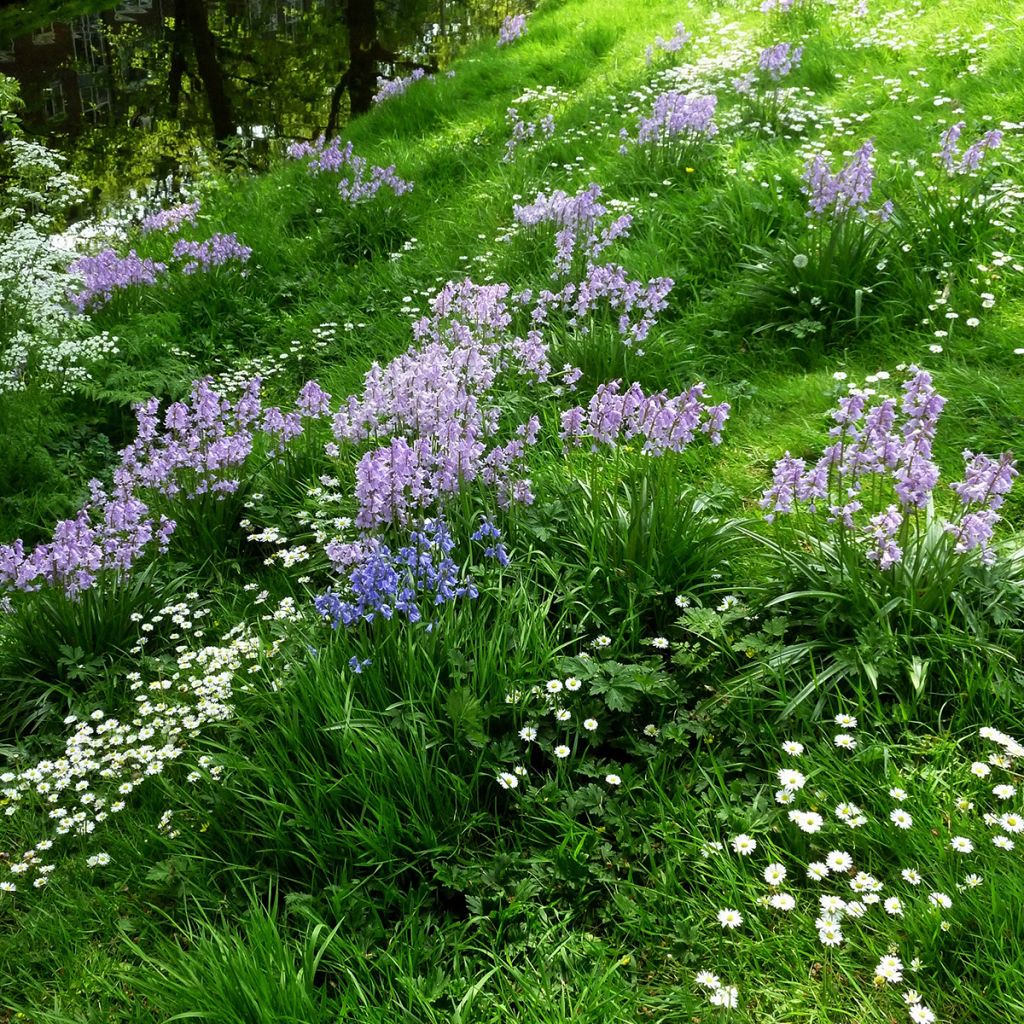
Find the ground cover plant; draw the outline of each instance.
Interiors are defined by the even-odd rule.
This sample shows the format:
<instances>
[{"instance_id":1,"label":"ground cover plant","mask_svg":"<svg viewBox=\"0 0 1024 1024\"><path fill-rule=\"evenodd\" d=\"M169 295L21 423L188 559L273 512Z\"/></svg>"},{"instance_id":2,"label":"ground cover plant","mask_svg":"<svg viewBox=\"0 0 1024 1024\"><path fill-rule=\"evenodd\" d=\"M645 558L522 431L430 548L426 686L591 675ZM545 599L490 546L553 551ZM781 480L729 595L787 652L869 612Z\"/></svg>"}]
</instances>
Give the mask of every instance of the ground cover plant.
<instances>
[{"instance_id":1,"label":"ground cover plant","mask_svg":"<svg viewBox=\"0 0 1024 1024\"><path fill-rule=\"evenodd\" d=\"M990 1022L1024 1015L1024 873L1020 865L1024 574L1017 454L1024 449L1021 318L1019 4L777 1L715 4L568 0L510 12L499 34L455 62L454 75L398 78L340 138L297 140L263 176L213 170L176 203L112 215L85 232L61 232L75 186L48 151L18 134L14 97L5 85L0 340L0 525L0 1019L39 1021L525 1021Z\"/></svg>"}]
</instances>

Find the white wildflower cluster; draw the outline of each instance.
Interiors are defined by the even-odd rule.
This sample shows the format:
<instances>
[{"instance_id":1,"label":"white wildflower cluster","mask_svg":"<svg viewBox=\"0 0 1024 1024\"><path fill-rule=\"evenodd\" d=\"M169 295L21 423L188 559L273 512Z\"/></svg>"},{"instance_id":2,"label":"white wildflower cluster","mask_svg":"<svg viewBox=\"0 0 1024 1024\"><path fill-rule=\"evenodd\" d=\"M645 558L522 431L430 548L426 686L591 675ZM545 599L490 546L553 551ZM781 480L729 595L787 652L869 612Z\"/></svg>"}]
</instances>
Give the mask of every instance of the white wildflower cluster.
<instances>
[{"instance_id":1,"label":"white wildflower cluster","mask_svg":"<svg viewBox=\"0 0 1024 1024\"><path fill-rule=\"evenodd\" d=\"M577 738L596 735L601 727L599 719L580 706L580 700L585 694L583 681L574 675L561 678L551 678L544 685L536 684L525 691L513 690L505 695L505 703L518 707L530 721L518 730L518 738L527 745L537 743L543 729L545 734L555 731L542 725L543 718L550 718L560 725L574 723L566 727L577 732ZM576 742L571 735L553 744L550 749L556 761L565 761L571 754ZM609 774L605 781L612 786L622 784L619 775Z\"/></svg>"},{"instance_id":2,"label":"white wildflower cluster","mask_svg":"<svg viewBox=\"0 0 1024 1024\"><path fill-rule=\"evenodd\" d=\"M738 1004L738 988L734 986L723 985L718 977L712 971L699 971L695 978L696 984L700 987L708 991L709 1000L712 1005L732 1009L736 1008Z\"/></svg>"},{"instance_id":3,"label":"white wildflower cluster","mask_svg":"<svg viewBox=\"0 0 1024 1024\"><path fill-rule=\"evenodd\" d=\"M302 364L308 356L320 354L335 340L338 323L328 322L312 329L312 341L291 340L287 349L244 358L234 363L230 369L212 377L211 388L227 398L239 397L255 376L264 382L291 369L293 363ZM188 356L188 352L182 352L182 356Z\"/></svg>"},{"instance_id":4,"label":"white wildflower cluster","mask_svg":"<svg viewBox=\"0 0 1024 1024\"><path fill-rule=\"evenodd\" d=\"M74 280L68 272L70 256L54 234L57 212L83 197L75 179L63 170L63 157L41 145L13 135L0 142L0 173L5 178L3 203L0 207L0 395L36 386L49 390L69 391L89 379L91 367L117 353L117 340L105 332L96 334L89 319L73 309L66 297Z\"/></svg>"},{"instance_id":5,"label":"white wildflower cluster","mask_svg":"<svg viewBox=\"0 0 1024 1024\"><path fill-rule=\"evenodd\" d=\"M340 481L334 477L325 475L320 477L318 485L307 487L306 496L312 506L296 510L290 517L294 521L285 526L271 524L257 527L250 517L242 519L240 524L247 532L247 538L251 543L274 546L278 549L265 557L264 564L271 565L277 563L288 569L314 559L314 551L305 543L294 543L290 532L311 534L317 546L322 547L331 541L342 542L349 533L353 541L358 539L359 531L355 530L352 517L338 515L338 506L350 502L351 498L343 489ZM254 514L262 501L263 495L255 495L244 506Z\"/></svg>"},{"instance_id":6,"label":"white wildflower cluster","mask_svg":"<svg viewBox=\"0 0 1024 1024\"><path fill-rule=\"evenodd\" d=\"M752 903L716 910L717 928L742 938L751 915L765 914L768 920L752 924L815 934L819 945L851 960L843 970L870 970L869 964L857 963L864 950L875 951L874 980L877 991L904 986L906 971L919 972L921 959L912 957L905 968L899 948L917 928L903 922L922 920L923 931L953 931L959 896L984 886L989 868L995 875L1016 870L1005 854L1014 849L1014 835L1024 834L1024 809L1018 809L1018 774L1024 747L1016 738L987 726L978 735L996 748L977 760L959 757L938 792L930 787L917 794L908 781L916 777L915 766L890 755L894 777L880 778L858 769L847 751L857 750L858 720L842 713L831 721L853 745L836 744L831 732L816 744L786 739L781 751L790 758L801 758L799 769L787 763L772 772L775 799L793 829L813 838L803 838L769 825L761 843L745 833L734 834L726 843L702 841L699 848L711 891L749 892ZM905 988L898 999L912 1024L938 1019L916 988ZM920 856L922 842L933 849L926 864L901 866L900 862L904 833L914 835L907 847ZM713 994L722 988L716 975L702 970L696 983ZM751 864L746 886L738 889L736 875L743 860ZM876 813L869 814L840 792L857 788L857 800ZM808 781L820 777L841 799ZM785 853L788 847L802 851L794 858ZM975 806L989 806L988 812L975 813ZM762 847L767 846L766 861L760 862ZM915 828L915 817L929 824Z\"/></svg>"},{"instance_id":7,"label":"white wildflower cluster","mask_svg":"<svg viewBox=\"0 0 1024 1024\"><path fill-rule=\"evenodd\" d=\"M210 608L195 604L199 598L198 592L190 591L185 596L185 600L165 606L146 620L141 613L133 613L130 617L132 622L139 623L140 635L129 652L134 655L141 655L154 637L166 634L166 639L178 642L174 650L176 654L183 655L189 650L189 644L183 642L186 637L191 641L202 640L206 633L201 622L211 614Z\"/></svg>"},{"instance_id":8,"label":"white wildflower cluster","mask_svg":"<svg viewBox=\"0 0 1024 1024\"><path fill-rule=\"evenodd\" d=\"M166 607L140 626L143 644L157 623L173 627L167 638L173 642L187 632L192 643L178 643L172 670L147 682L138 671L126 676L135 706L122 719L97 708L84 717L69 714L64 723L73 729L58 757L44 759L25 769L0 773L0 802L7 817L30 813L49 823L50 834L19 855L6 854L6 877L0 878L0 891L13 892L31 877L33 887L43 887L55 866L50 849L71 837L91 837L105 821L124 810L128 796L152 777L159 776L186 757L190 743L211 724L232 718L234 693L249 686L245 678L259 671L264 645L246 623L232 628L214 645L201 645L203 630L192 628L207 612L182 603ZM207 756L201 756L186 778L190 783L219 778L223 769ZM87 867L103 867L111 861L107 852L95 852L86 857ZM159 829L172 836L170 810L162 818Z\"/></svg>"},{"instance_id":9,"label":"white wildflower cluster","mask_svg":"<svg viewBox=\"0 0 1024 1024\"><path fill-rule=\"evenodd\" d=\"M548 751L555 764L564 763L574 756L592 752L594 744L606 738L610 716L614 721L614 705L610 706L600 698L601 689L591 692L588 683L575 674L551 678L523 689L515 688L505 693L504 702L513 709L517 720L516 735L526 747ZM588 652L582 652L574 659L582 676L588 678L596 659ZM615 788L623 785L623 776L616 771L604 771L603 780L607 786ZM640 735L651 741L657 740L661 730L650 721L640 729ZM604 650L612 644L609 637L600 635L589 643L596 650ZM498 784L505 789L517 788L510 782L508 770L497 775ZM756 847L756 842L748 837L737 837L751 843ZM519 774L519 780L526 779L525 771Z\"/></svg>"},{"instance_id":10,"label":"white wildflower cluster","mask_svg":"<svg viewBox=\"0 0 1024 1024\"><path fill-rule=\"evenodd\" d=\"M68 256L57 247L52 236L43 232L30 220L6 229L2 226L4 213L0 211L0 378L0 394L23 390L33 384L48 390L69 391L91 379L91 368L118 352L117 339L106 332L96 333L87 317L73 310L66 298L72 279L67 272Z\"/></svg>"}]
</instances>

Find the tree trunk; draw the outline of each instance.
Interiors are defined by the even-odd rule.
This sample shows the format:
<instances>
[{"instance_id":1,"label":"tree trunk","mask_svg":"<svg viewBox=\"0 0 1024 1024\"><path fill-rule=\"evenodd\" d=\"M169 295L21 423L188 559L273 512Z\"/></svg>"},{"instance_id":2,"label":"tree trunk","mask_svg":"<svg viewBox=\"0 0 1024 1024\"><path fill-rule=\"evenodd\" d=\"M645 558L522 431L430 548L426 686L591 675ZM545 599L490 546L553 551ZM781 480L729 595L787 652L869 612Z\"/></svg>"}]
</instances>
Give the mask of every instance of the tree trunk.
<instances>
[{"instance_id":1,"label":"tree trunk","mask_svg":"<svg viewBox=\"0 0 1024 1024\"><path fill-rule=\"evenodd\" d=\"M183 76L186 69L186 56L185 52L186 34L185 19L183 9L184 5L183 0L175 0L174 13L174 28L172 40L172 49L170 63L168 88L170 111L172 117L176 117L180 101Z\"/></svg>"},{"instance_id":2,"label":"tree trunk","mask_svg":"<svg viewBox=\"0 0 1024 1024\"><path fill-rule=\"evenodd\" d=\"M375 0L347 0L347 22L349 42L349 65L346 75L350 101L350 111L352 116L366 113L371 107L378 74L377 59L377 16Z\"/></svg>"},{"instance_id":3,"label":"tree trunk","mask_svg":"<svg viewBox=\"0 0 1024 1024\"><path fill-rule=\"evenodd\" d=\"M204 85L216 140L221 145L236 134L234 117L224 82L224 77L217 58L215 39L209 27L204 0L178 0L178 4L191 35L199 73Z\"/></svg>"}]
</instances>

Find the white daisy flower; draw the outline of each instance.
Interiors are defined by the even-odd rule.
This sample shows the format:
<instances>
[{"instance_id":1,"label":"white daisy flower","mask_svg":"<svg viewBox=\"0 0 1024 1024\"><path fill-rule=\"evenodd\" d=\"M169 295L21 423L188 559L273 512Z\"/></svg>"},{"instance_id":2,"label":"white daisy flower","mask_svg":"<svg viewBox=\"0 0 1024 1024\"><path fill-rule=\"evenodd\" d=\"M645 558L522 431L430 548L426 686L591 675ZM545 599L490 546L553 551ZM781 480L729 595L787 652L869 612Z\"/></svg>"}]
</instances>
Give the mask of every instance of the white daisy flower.
<instances>
[{"instance_id":1,"label":"white daisy flower","mask_svg":"<svg viewBox=\"0 0 1024 1024\"><path fill-rule=\"evenodd\" d=\"M891 916L899 917L903 917L903 906L901 900L897 897L890 897L884 901L883 905L885 912Z\"/></svg>"},{"instance_id":2,"label":"white daisy flower","mask_svg":"<svg viewBox=\"0 0 1024 1024\"><path fill-rule=\"evenodd\" d=\"M790 821L797 825L800 830L806 833L811 834L818 832L822 828L824 821L819 813L806 811L791 810L788 815Z\"/></svg>"},{"instance_id":3,"label":"white daisy flower","mask_svg":"<svg viewBox=\"0 0 1024 1024\"><path fill-rule=\"evenodd\" d=\"M734 852L742 856L748 856L756 850L757 846L757 842L753 838L746 834L740 834L731 839L731 845Z\"/></svg>"},{"instance_id":4,"label":"white daisy flower","mask_svg":"<svg viewBox=\"0 0 1024 1024\"><path fill-rule=\"evenodd\" d=\"M731 908L725 908L717 912L717 919L723 929L734 929L740 926L743 921L743 916L739 911Z\"/></svg>"},{"instance_id":5,"label":"white daisy flower","mask_svg":"<svg viewBox=\"0 0 1024 1024\"><path fill-rule=\"evenodd\" d=\"M806 782L805 776L798 770L785 768L778 771L778 779L784 790L791 792L796 792L802 789Z\"/></svg>"},{"instance_id":6,"label":"white daisy flower","mask_svg":"<svg viewBox=\"0 0 1024 1024\"><path fill-rule=\"evenodd\" d=\"M900 808L895 808L889 815L891 822L898 828L902 830L906 830L911 828L913 824L913 820L912 816Z\"/></svg>"},{"instance_id":7,"label":"white daisy flower","mask_svg":"<svg viewBox=\"0 0 1024 1024\"><path fill-rule=\"evenodd\" d=\"M826 856L826 865L830 871L844 872L853 868L853 860L851 855L844 851L833 850Z\"/></svg>"},{"instance_id":8,"label":"white daisy flower","mask_svg":"<svg viewBox=\"0 0 1024 1024\"><path fill-rule=\"evenodd\" d=\"M885 955L880 960L875 969L875 976L885 982L892 984L896 984L902 981L903 975L903 965L898 957L890 955Z\"/></svg>"}]
</instances>

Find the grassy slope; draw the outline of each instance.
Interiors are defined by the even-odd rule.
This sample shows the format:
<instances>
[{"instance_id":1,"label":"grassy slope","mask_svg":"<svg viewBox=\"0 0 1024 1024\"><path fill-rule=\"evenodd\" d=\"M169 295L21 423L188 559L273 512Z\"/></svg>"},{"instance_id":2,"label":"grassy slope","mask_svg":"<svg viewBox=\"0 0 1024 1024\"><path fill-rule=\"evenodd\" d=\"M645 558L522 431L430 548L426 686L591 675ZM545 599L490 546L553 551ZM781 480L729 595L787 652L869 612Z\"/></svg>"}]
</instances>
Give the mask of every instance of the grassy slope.
<instances>
[{"instance_id":1,"label":"grassy slope","mask_svg":"<svg viewBox=\"0 0 1024 1024\"><path fill-rule=\"evenodd\" d=\"M242 978L276 1020L447 1021L688 1019L698 1009L682 982L705 956L730 963L730 949L710 949L692 921L694 886L683 861L684 839L714 815L692 794L715 784L713 762L683 772L668 758L648 781L649 792L592 827L555 814L509 815L499 849L473 860L492 827L458 782L473 766L454 754L407 764L390 812L452 820L474 807L460 828L409 838L384 809L359 824L335 852L329 821L303 831L289 821L309 798L299 781L315 776L319 736L302 721L336 721L345 708L317 708L330 694L328 665L312 684L309 707L293 696L287 712L257 707L232 756L257 749L297 764L279 780L241 775L282 806L281 850L269 851L267 836L190 840L192 855L181 854L146 827L162 806L157 796L122 824L111 849L121 867L117 882L93 883L81 872L51 885L37 909L5 913L0 960L10 981L2 999L37 1021L152 1021L222 1000L221 1020L252 1020L229 980ZM941 356L927 352L935 325L913 329L891 317L839 342L824 359L787 351L733 319L744 231L766 231L755 215L735 216L722 193L743 205L778 171L792 203L800 161L790 144L740 144L721 159L739 175L638 177L615 153L619 113L649 78L641 57L646 44L680 18L679 4L579 0L543 8L522 43L501 52L484 45L458 62L456 78L418 87L350 127L357 151L398 168L417 188L396 212L395 244L412 235L419 243L397 261L340 259L328 213L309 218L310 203L331 201L329 191L311 192L299 167L214 186L206 202L213 221L253 245L261 270L197 318L169 302L109 312L138 364L175 339L189 351L162 386L173 394L191 374L288 347L325 321L362 323L323 353L309 352L270 387L285 392L312 370L335 395L354 390L371 359L387 359L408 344L409 306L425 307L428 291L462 272L540 286L545 272L536 250L505 255L493 240L510 223L512 195L599 181L612 196L637 201L637 228L619 255L636 276L668 275L680 282L643 361L611 348L604 369L675 391L701 377L736 406L726 445L705 468L732 488L727 505L746 507L764 485L771 462L784 450L809 451L820 441L836 368L856 376L905 361L926 361L958 412L944 420L940 458L953 465L961 447L1024 450L1022 359L1012 354L1020 321L1019 288L983 316L981 328L949 338ZM957 79L958 65L917 51L847 50L840 39L822 42L821 65L845 75L827 94L835 118L871 115L851 128L848 149L872 134L881 152L931 153L938 132L931 95L956 95L973 125L985 113L1011 116L1024 100L1014 61L1019 36L1001 32L973 75ZM805 977L799 950L773 944L740 954L732 973L748 978L790 958L777 989L766 987L750 1021L892 1020L854 979ZM448 643L502 680L544 671L564 637L531 612L533 590L509 596L509 610L450 627ZM569 92L558 125L579 130L510 165L502 164L506 106L525 88L548 83ZM993 999L1004 1013L1021 1012L1014 996L1015 911L1000 919L1007 945L1001 970L988 962L989 982L945 1001L951 1019L984 1021ZM965 1L934 6L910 31L923 40L956 25L967 35L990 20L1003 26L1019 16L1019 6ZM444 705L441 651L375 651L378 661L408 675L406 700ZM913 109L887 99L877 76L891 77L926 67L930 86ZM342 749L328 752L338 773L358 775L345 799L377 808L372 760L355 770ZM391 699L383 669L364 685L363 703L383 714ZM289 862L287 845L317 836L309 870ZM129 372L102 396L113 408L135 384ZM313 961L328 933L312 927L340 922L317 974ZM982 312L967 285L955 293L964 317ZM389 850L374 849L374 835L392 826L401 836ZM246 911L231 873L254 889L256 909ZM221 581L217 601L230 608L240 597ZM681 16L695 24L707 13L695 5ZM223 822L224 809L203 804L201 812ZM947 982L967 966L945 966ZM602 374L584 380L587 394Z\"/></svg>"}]
</instances>

